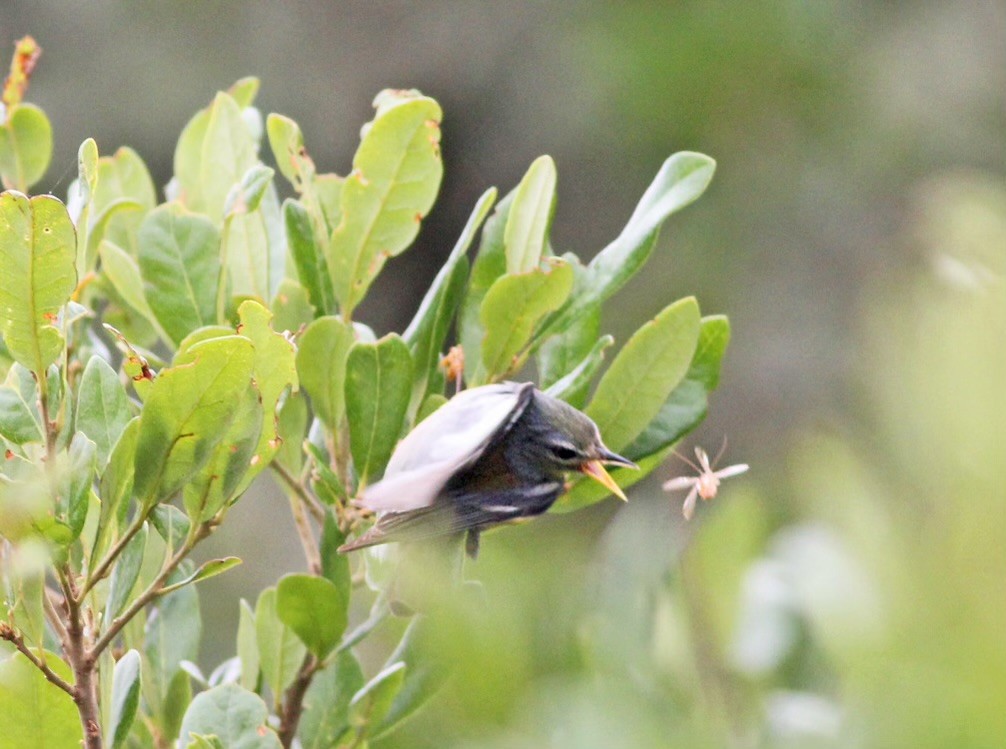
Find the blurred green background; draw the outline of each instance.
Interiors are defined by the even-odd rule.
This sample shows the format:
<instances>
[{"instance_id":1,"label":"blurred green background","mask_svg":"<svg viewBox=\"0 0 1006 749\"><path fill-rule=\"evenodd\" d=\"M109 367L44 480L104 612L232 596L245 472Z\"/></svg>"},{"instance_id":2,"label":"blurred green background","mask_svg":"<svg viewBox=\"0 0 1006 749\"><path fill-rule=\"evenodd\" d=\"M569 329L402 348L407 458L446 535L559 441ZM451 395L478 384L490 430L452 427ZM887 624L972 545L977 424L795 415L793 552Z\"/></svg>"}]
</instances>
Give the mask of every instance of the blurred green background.
<instances>
[{"instance_id":1,"label":"blurred green background","mask_svg":"<svg viewBox=\"0 0 1006 749\"><path fill-rule=\"evenodd\" d=\"M263 80L258 106L296 118L319 169L346 172L374 94L386 87L416 87L444 105L445 184L415 248L387 266L359 315L379 331L403 328L485 187L511 188L538 154L552 154L561 174L552 244L588 257L616 235L665 156L682 149L707 152L720 163L712 188L697 204L670 221L647 271L621 294L604 326L620 340L671 299L695 293L705 313L729 313L735 336L708 420L691 440L713 452L728 434L727 461L753 465L684 525L679 504L658 486L684 467L670 463L618 508L614 502L489 535L468 575L485 582L487 604L442 626L430 647L458 671L432 705L378 747L1002 747L1006 740L1006 8L1001 2L528 2L13 2L0 5L0 49L31 32L45 50L28 94L53 120L57 150L41 190L63 196L76 173L76 148L91 135L105 154L126 143L142 154L161 186L169 179L175 138L191 115L235 79L252 73ZM237 601L303 564L283 497L266 484L242 501L205 553L241 553L246 564L203 587L206 668L232 655ZM373 666L394 639L370 645Z\"/></svg>"}]
</instances>

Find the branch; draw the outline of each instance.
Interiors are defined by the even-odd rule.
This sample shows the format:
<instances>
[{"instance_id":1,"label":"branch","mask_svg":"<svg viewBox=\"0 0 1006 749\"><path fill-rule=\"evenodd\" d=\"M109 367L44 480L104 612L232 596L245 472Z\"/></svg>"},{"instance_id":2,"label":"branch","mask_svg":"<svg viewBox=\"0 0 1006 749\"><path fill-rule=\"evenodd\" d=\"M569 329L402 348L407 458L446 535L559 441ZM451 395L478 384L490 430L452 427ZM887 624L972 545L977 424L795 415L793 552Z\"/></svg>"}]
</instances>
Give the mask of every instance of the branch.
<instances>
[{"instance_id":1,"label":"branch","mask_svg":"<svg viewBox=\"0 0 1006 749\"><path fill-rule=\"evenodd\" d=\"M30 648L26 645L20 632L6 622L0 622L0 639L11 642L16 648L21 653L34 665L39 669L47 680L67 693L72 697L76 698L76 693L74 687L53 671L44 660L35 655Z\"/></svg>"},{"instance_id":2,"label":"branch","mask_svg":"<svg viewBox=\"0 0 1006 749\"><path fill-rule=\"evenodd\" d=\"M88 653L89 658L96 659L114 639L126 624L147 605L162 594L164 586L168 578L191 551L197 543L212 532L212 526L208 523L203 523L190 533L183 545L170 559L166 561L158 575L145 590L117 617L110 622L108 627L94 643Z\"/></svg>"},{"instance_id":3,"label":"branch","mask_svg":"<svg viewBox=\"0 0 1006 749\"><path fill-rule=\"evenodd\" d=\"M283 466L274 460L269 466L273 471L282 481L285 485L293 491L296 495L308 508L315 520L320 523L324 521L325 510L317 498L305 488L301 481L295 477Z\"/></svg>"},{"instance_id":4,"label":"branch","mask_svg":"<svg viewBox=\"0 0 1006 749\"><path fill-rule=\"evenodd\" d=\"M286 692L278 735L282 746L287 749L291 746L295 736L303 710L303 700L314 676L322 665L313 654L307 653L295 679Z\"/></svg>"}]
</instances>

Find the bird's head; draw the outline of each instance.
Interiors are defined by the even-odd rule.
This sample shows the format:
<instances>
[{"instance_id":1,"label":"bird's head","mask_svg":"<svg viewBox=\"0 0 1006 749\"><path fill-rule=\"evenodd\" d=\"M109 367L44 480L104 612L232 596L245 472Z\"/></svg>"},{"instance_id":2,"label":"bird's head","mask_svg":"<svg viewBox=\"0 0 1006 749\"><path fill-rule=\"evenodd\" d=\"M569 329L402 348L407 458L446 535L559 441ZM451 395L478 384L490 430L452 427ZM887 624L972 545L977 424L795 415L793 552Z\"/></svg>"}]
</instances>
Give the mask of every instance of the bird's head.
<instances>
[{"instance_id":1,"label":"bird's head","mask_svg":"<svg viewBox=\"0 0 1006 749\"><path fill-rule=\"evenodd\" d=\"M589 417L569 404L536 390L534 397L534 403L528 414L531 421L529 443L523 451L544 470L552 474L573 471L582 473L597 481L623 500L627 499L624 493L607 472L605 465L616 465L637 468L636 464L610 450L604 445L598 427Z\"/></svg>"}]
</instances>

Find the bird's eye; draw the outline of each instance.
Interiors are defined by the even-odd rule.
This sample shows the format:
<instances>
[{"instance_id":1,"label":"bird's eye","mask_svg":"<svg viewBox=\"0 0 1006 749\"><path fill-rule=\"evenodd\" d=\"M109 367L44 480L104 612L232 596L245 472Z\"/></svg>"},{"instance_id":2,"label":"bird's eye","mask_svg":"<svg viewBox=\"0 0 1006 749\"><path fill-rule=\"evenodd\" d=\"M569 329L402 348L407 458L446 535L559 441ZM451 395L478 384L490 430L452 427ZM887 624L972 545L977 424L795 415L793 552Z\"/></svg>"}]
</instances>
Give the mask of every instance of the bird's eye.
<instances>
[{"instance_id":1,"label":"bird's eye","mask_svg":"<svg viewBox=\"0 0 1006 749\"><path fill-rule=\"evenodd\" d=\"M579 457L578 451L566 445L549 445L549 449L555 458L564 462L573 460Z\"/></svg>"}]
</instances>

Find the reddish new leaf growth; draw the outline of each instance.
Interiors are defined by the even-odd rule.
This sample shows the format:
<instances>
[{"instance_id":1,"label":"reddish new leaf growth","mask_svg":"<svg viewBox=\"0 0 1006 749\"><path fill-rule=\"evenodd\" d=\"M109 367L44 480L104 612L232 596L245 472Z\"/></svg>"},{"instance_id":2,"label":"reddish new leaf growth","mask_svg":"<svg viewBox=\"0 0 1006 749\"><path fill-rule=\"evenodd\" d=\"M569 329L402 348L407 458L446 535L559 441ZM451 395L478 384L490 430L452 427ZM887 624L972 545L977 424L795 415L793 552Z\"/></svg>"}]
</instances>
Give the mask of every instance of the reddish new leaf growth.
<instances>
[{"instance_id":1,"label":"reddish new leaf growth","mask_svg":"<svg viewBox=\"0 0 1006 749\"><path fill-rule=\"evenodd\" d=\"M27 89L30 77L41 54L42 50L31 35L24 37L17 42L11 64L9 74L5 81L2 96L3 104L9 109L21 102Z\"/></svg>"}]
</instances>

